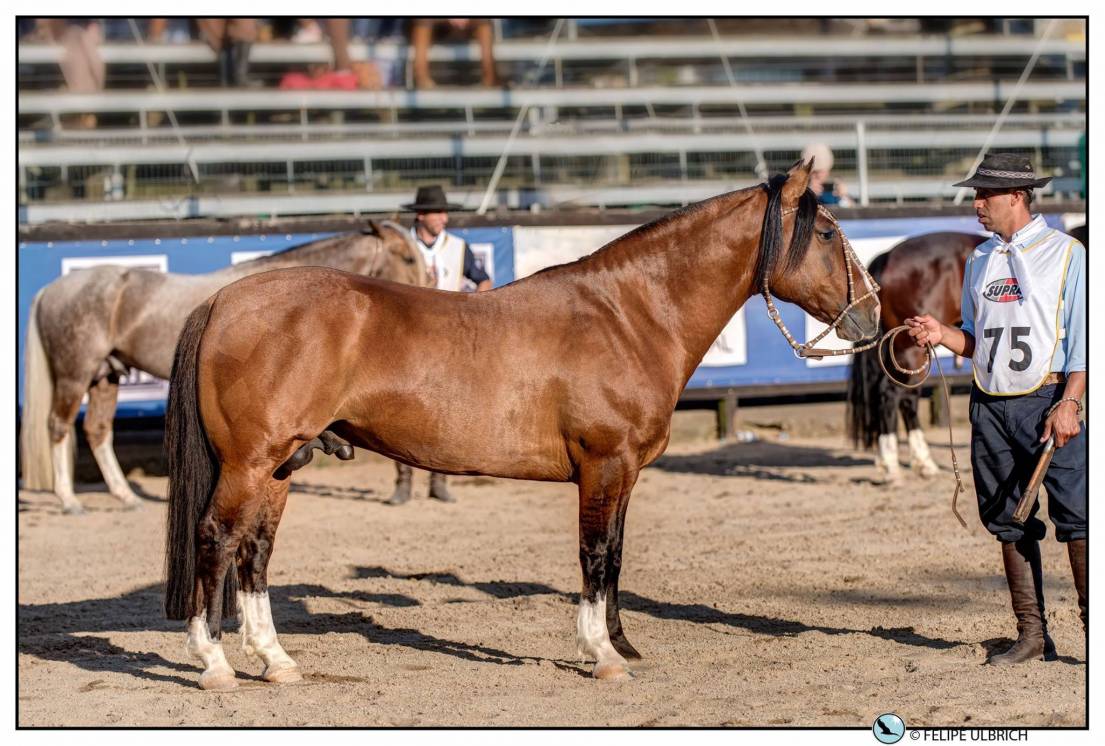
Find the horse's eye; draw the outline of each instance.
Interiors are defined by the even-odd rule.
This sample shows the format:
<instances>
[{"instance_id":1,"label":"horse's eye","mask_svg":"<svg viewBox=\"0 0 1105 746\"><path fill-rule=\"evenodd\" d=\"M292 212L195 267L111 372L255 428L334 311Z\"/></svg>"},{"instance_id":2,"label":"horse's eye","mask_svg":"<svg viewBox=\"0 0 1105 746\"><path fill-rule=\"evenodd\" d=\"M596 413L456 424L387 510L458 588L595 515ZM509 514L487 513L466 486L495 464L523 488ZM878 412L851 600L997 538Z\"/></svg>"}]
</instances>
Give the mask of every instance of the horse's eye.
<instances>
[{"instance_id":1,"label":"horse's eye","mask_svg":"<svg viewBox=\"0 0 1105 746\"><path fill-rule=\"evenodd\" d=\"M825 231L818 231L818 234L822 240L827 241L831 241L835 234L835 229L830 229Z\"/></svg>"},{"instance_id":2,"label":"horse's eye","mask_svg":"<svg viewBox=\"0 0 1105 746\"><path fill-rule=\"evenodd\" d=\"M404 255L403 260L407 265L412 265L416 263L416 259L414 257L410 256L405 256Z\"/></svg>"}]
</instances>

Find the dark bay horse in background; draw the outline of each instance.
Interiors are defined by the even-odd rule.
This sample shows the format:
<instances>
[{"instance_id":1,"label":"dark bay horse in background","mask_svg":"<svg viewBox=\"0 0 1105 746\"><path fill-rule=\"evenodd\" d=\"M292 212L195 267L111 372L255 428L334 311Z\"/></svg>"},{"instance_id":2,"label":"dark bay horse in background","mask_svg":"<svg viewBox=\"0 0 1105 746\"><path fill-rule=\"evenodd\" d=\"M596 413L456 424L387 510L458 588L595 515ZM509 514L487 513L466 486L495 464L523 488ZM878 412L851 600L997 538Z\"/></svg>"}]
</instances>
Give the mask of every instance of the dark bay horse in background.
<instances>
[{"instance_id":1,"label":"dark bay horse in background","mask_svg":"<svg viewBox=\"0 0 1105 746\"><path fill-rule=\"evenodd\" d=\"M981 235L952 232L938 232L908 238L872 260L868 270L880 286L882 330L889 330L901 325L906 318L926 313L947 324L961 324L961 293L965 262L973 250L987 238ZM879 364L880 346L854 355L851 367L847 399L848 432L856 447L871 448L877 445L876 464L892 484L902 479L897 436L899 410L905 423L909 445L911 468L923 477L933 476L940 470L930 456L918 415L920 388L903 388L887 378ZM893 351L902 368L915 369L923 363L923 351L908 341L908 334L895 337ZM896 371L884 351L884 365L891 375L904 382L906 378Z\"/></svg>"},{"instance_id":2,"label":"dark bay horse in background","mask_svg":"<svg viewBox=\"0 0 1105 746\"><path fill-rule=\"evenodd\" d=\"M28 321L21 434L22 485L24 489L54 491L67 513L83 512L73 492L73 445L71 432L83 398L88 393L88 406L83 425L90 446L111 494L130 507L140 503L124 476L114 453L112 427L120 379L131 366L162 378L169 378L176 341L189 313L218 289L247 275L285 267L314 265L332 267L358 274L418 285L428 284L426 264L406 230L392 223L370 223L363 231L330 237L202 275L185 275L108 265L79 270L52 281L35 296Z\"/></svg>"},{"instance_id":3,"label":"dark bay horse in background","mask_svg":"<svg viewBox=\"0 0 1105 746\"><path fill-rule=\"evenodd\" d=\"M812 160L755 187L715 197L643 226L576 262L550 268L487 293L463 294L386 283L324 268L291 269L248 277L223 289L192 313L179 340L171 378L166 433L170 477L166 601L167 617L187 620L188 650L204 664L199 686L214 690L237 686L221 645L222 618L240 612L243 647L262 660L266 681L298 681L298 667L278 643L267 591L267 566L290 485L281 466L325 431L411 466L441 472L576 483L579 496L579 556L584 578L576 626L580 651L595 659L595 678L628 678L627 658L640 657L623 632L617 599L625 514L639 472L667 447L673 410L689 377L727 322L749 297L766 288L835 327L840 338L856 341L878 333L878 297L870 291L856 301L850 286L872 289L861 266L844 259L849 248L833 217L820 211L808 186Z\"/></svg>"}]
</instances>

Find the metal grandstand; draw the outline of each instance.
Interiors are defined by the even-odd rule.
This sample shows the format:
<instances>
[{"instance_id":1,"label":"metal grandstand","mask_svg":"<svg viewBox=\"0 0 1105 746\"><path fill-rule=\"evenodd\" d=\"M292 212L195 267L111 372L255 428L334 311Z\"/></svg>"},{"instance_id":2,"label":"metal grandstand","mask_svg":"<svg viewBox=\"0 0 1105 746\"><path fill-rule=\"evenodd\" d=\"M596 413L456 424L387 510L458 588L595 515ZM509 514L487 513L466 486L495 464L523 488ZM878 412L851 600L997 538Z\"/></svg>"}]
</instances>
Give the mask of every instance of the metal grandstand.
<instances>
[{"instance_id":1,"label":"metal grandstand","mask_svg":"<svg viewBox=\"0 0 1105 746\"><path fill-rule=\"evenodd\" d=\"M1049 193L1069 196L1081 188L1076 146L1086 127L1085 38L1000 36L662 38L641 35L628 38L568 39L551 46L550 65L537 69L546 40L503 40L495 46L498 61L535 72L521 88L498 90L444 86L433 90L334 91L228 90L205 88L113 89L94 96L34 89L35 71L57 64L57 48L21 44L18 107L21 220L25 222L335 212L373 212L394 209L416 184L439 180L474 208L498 160L506 155L495 204L507 207L678 205L755 182L756 153L772 168L786 168L808 142L825 142L836 154L834 174L860 203L944 200L982 146L1025 151L1055 180ZM205 46L112 44L102 50L109 69L153 63L165 70L211 67L213 55ZM255 44L251 60L280 69L330 58L328 45ZM406 63L410 51L403 43L352 46L353 57ZM432 58L451 65L479 59L472 46L434 46ZM68 128L70 114L97 113L97 129ZM509 135L517 119L524 123L515 139Z\"/></svg>"}]
</instances>

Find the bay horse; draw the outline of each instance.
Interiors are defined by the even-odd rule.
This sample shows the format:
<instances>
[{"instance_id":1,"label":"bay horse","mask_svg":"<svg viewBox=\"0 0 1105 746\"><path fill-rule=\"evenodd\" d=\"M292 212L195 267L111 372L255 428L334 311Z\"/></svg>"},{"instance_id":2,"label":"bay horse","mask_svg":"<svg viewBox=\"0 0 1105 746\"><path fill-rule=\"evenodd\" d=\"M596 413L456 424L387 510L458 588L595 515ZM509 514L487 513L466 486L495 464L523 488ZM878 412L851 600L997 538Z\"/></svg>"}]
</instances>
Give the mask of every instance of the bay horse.
<instances>
[{"instance_id":1,"label":"bay horse","mask_svg":"<svg viewBox=\"0 0 1105 746\"><path fill-rule=\"evenodd\" d=\"M860 340L878 333L878 297L831 214L821 211L808 187L812 159L760 185L706 200L636 229L581 260L544 270L486 293L466 294L405 286L320 268L288 269L247 277L221 290L191 313L178 344L171 377L166 432L170 479L165 611L169 619L187 619L187 649L205 666L198 682L203 689L231 689L238 684L221 646L222 618L240 612L243 648L261 660L267 682L298 681L300 669L278 642L267 591L267 566L290 486L282 466L322 433L334 433L351 443L415 467L448 473L576 483L579 496L579 555L583 579L577 621L579 651L595 660L594 678L627 678L629 659L641 657L624 633L617 602L625 514L639 471L665 451L672 413L686 382L724 326L752 294L770 291L836 328L843 339ZM870 290L857 300L854 289Z\"/></svg>"},{"instance_id":2,"label":"bay horse","mask_svg":"<svg viewBox=\"0 0 1105 746\"><path fill-rule=\"evenodd\" d=\"M73 491L73 427L84 395L89 397L83 428L110 493L129 508L141 504L128 483L114 454L112 427L120 379L131 366L162 378L169 378L176 341L189 313L218 289L245 276L282 267L317 265L418 285L429 284L425 262L406 230L391 222L370 223L362 231L329 237L202 275L184 275L111 265L78 270L55 280L36 293L28 319L20 450L23 489L53 491L68 514L84 512Z\"/></svg>"},{"instance_id":3,"label":"bay horse","mask_svg":"<svg viewBox=\"0 0 1105 746\"><path fill-rule=\"evenodd\" d=\"M956 232L936 232L908 238L873 259L868 269L880 286L881 321L884 331L904 324L904 319L926 313L949 325L961 323L961 292L965 262L973 250L987 238L981 235ZM910 468L926 479L940 471L931 457L918 416L921 388L906 388L897 384L884 373L877 358L882 348L886 372L904 383L907 378L894 369L885 345L854 354L851 366L847 397L847 421L849 434L855 447L871 448L877 445L876 465L890 483L898 483L902 480L897 437L899 411L905 424L910 452ZM902 368L913 370L922 365L925 351L910 343L907 335L898 335L893 342L893 352Z\"/></svg>"}]
</instances>

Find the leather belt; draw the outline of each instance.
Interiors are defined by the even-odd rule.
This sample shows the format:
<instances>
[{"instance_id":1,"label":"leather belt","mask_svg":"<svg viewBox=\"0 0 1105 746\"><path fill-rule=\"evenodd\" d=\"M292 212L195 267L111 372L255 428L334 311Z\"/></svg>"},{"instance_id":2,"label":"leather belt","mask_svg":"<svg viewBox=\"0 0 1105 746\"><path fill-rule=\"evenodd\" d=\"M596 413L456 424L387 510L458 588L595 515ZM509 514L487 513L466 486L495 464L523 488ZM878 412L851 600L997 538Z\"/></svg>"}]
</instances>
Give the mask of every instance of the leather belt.
<instances>
[{"instance_id":1,"label":"leather belt","mask_svg":"<svg viewBox=\"0 0 1105 746\"><path fill-rule=\"evenodd\" d=\"M1066 375L1062 372L1050 372L1044 379L1041 386L1046 386L1055 384L1066 383Z\"/></svg>"}]
</instances>

